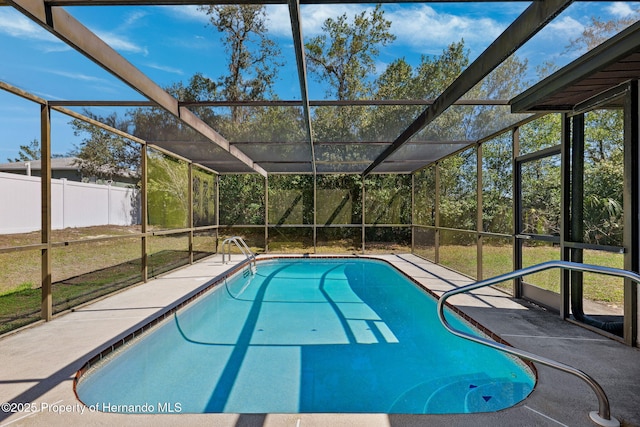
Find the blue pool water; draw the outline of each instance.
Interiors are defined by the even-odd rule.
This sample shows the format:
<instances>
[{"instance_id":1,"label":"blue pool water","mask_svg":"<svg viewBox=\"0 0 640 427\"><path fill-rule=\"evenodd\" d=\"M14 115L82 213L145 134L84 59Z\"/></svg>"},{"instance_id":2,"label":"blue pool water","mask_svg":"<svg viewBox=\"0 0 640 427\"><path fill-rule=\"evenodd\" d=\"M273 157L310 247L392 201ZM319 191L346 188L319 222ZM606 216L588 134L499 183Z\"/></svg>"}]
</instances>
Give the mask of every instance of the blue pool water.
<instances>
[{"instance_id":1,"label":"blue pool water","mask_svg":"<svg viewBox=\"0 0 640 427\"><path fill-rule=\"evenodd\" d=\"M462 413L495 411L511 406L524 399L534 387L534 377L526 366L494 350L463 340L448 333L438 321L435 300L386 263L372 259L283 259L258 263L257 275L249 276L239 273L197 300L81 377L76 388L79 399L91 408L107 412L260 413ZM449 313L455 327L470 331L469 327Z\"/></svg>"}]
</instances>

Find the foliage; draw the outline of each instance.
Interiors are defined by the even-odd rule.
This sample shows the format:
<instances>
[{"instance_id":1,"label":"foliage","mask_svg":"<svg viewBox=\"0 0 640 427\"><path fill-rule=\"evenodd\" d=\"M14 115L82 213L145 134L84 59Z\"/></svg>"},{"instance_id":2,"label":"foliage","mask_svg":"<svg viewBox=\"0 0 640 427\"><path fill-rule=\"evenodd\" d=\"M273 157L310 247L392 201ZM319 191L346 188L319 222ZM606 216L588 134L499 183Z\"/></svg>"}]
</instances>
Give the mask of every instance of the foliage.
<instances>
[{"instance_id":1,"label":"foliage","mask_svg":"<svg viewBox=\"0 0 640 427\"><path fill-rule=\"evenodd\" d=\"M280 51L275 42L267 36L266 17L265 6L245 4L243 5L215 5L203 6L199 9L203 11L209 16L210 25L223 35L222 41L227 57L228 73L220 77L217 82L206 81L200 74L200 80L211 93L229 101L253 100L262 99L271 89L278 72ZM236 124L246 121L247 117L246 110L239 107L231 107L231 121Z\"/></svg>"},{"instance_id":2,"label":"foliage","mask_svg":"<svg viewBox=\"0 0 640 427\"><path fill-rule=\"evenodd\" d=\"M414 196L414 223L421 225L435 226L435 168L433 165L422 169L414 174L414 181L415 185Z\"/></svg>"},{"instance_id":3,"label":"foliage","mask_svg":"<svg viewBox=\"0 0 640 427\"><path fill-rule=\"evenodd\" d=\"M40 143L38 139L34 139L27 145L21 145L19 150L18 157L13 159L7 157L7 161L12 162L24 162L34 160L39 160L41 156Z\"/></svg>"},{"instance_id":4,"label":"foliage","mask_svg":"<svg viewBox=\"0 0 640 427\"><path fill-rule=\"evenodd\" d=\"M360 175L336 174L317 176L316 187L317 191L316 212L316 220L318 224L328 225L337 224L362 224L362 180Z\"/></svg>"},{"instance_id":5,"label":"foliage","mask_svg":"<svg viewBox=\"0 0 640 427\"><path fill-rule=\"evenodd\" d=\"M238 224L247 225L265 225L265 184L262 176L256 174L250 175L246 174L244 175L224 175L220 177L220 224L225 225L234 225Z\"/></svg>"},{"instance_id":6,"label":"foliage","mask_svg":"<svg viewBox=\"0 0 640 427\"><path fill-rule=\"evenodd\" d=\"M319 81L327 85L327 96L342 100L353 100L371 97L373 90L373 83L369 77L376 74L376 59L380 52L380 48L392 42L396 37L389 31L391 22L385 19L381 6L377 5L374 10L361 12L349 20L346 13L335 19L329 17L323 24L323 34L316 36L305 44L307 62L310 74ZM367 108L346 106L344 107L323 107L314 109L314 130L316 138L321 141L358 141L362 126L366 120Z\"/></svg>"},{"instance_id":7,"label":"foliage","mask_svg":"<svg viewBox=\"0 0 640 427\"><path fill-rule=\"evenodd\" d=\"M429 56L423 55L420 62L415 69L402 58L392 62L376 81L375 98L384 100L403 99L434 99L457 77L468 64L468 53L462 41L458 43L453 43L438 56ZM388 106L371 109L368 119L363 124L361 131L365 140L394 140L406 126L410 124L425 108L420 105L411 105L407 106ZM454 118L449 111L444 120L440 120L428 130L429 136L420 139L445 139L451 130L460 128L455 124L461 120L457 114Z\"/></svg>"},{"instance_id":8,"label":"foliage","mask_svg":"<svg viewBox=\"0 0 640 427\"><path fill-rule=\"evenodd\" d=\"M464 41L454 42L438 55L423 56L415 67L402 57L389 64L377 77L376 62L382 48L395 40L380 5L348 18L346 14L324 22L322 34L311 39L305 45L310 74L328 87L327 95L341 100L366 99L434 99L453 82L470 63ZM166 89L180 101L228 100L235 101L266 99L272 92L281 55L267 33L264 5L212 5L199 8L208 16L209 24L220 33L229 64L225 74L214 79L197 72L188 81L175 83ZM512 156L510 135L506 133L483 144L483 230L502 233L558 234L560 225L560 182L559 155L525 163L522 170L523 230L512 230ZM585 180L585 241L607 244L620 244L622 229L622 117L619 111L607 110L587 115ZM391 141L426 108L418 105L318 107L312 109L315 141L344 143L316 145L316 162L339 161L357 168L363 159L373 160L380 150L368 142ZM313 176L289 175L269 177L269 224L311 224L315 220L321 225L362 223L362 181L358 175L319 175L315 203L313 197ZM264 160L275 158L264 141L288 142L280 155L292 160L307 155L305 124L299 107L194 107L194 112L231 142L254 142L246 148ZM476 230L476 154L473 148L440 161L440 226ZM506 108L494 106L465 106L455 105L420 132L406 148L406 156L432 148L422 143L451 140L472 142L505 126L510 119ZM220 178L221 224L265 224L264 180L257 176L228 175ZM410 223L410 183L402 176L368 177L366 199L367 224ZM111 116L102 119L118 129L129 129L145 140L202 140L201 136L159 108L140 108L129 112L126 122ZM465 96L471 99L509 99L527 87L527 61L512 55ZM550 114L520 128L520 156L560 144L560 116ZM418 224L435 225L435 170L432 166L417 174L414 220ZM188 186L180 180L186 175L173 167L156 165L154 189L161 201L175 198L181 212L188 212L184 203ZM214 223L215 204L204 199L215 197L213 176L194 175L194 219L197 224ZM627 19L605 22L594 19L581 36L570 43L572 49L591 48L631 22ZM109 141L102 130L87 129L92 139ZM555 70L554 63L546 63L537 70L541 76ZM101 153L97 148L86 157L100 159ZM108 156L120 158L117 149ZM120 139L112 137L116 149ZM179 175L170 178L171 169Z\"/></svg>"},{"instance_id":9,"label":"foliage","mask_svg":"<svg viewBox=\"0 0 640 427\"><path fill-rule=\"evenodd\" d=\"M216 225L216 177L217 176L195 167L194 166L192 175L193 177L193 222L195 227L210 225Z\"/></svg>"},{"instance_id":10,"label":"foliage","mask_svg":"<svg viewBox=\"0 0 640 427\"><path fill-rule=\"evenodd\" d=\"M623 177L624 173L623 156L623 115L621 110L598 110L585 114L585 154L584 177L584 242L622 246L623 218Z\"/></svg>"},{"instance_id":11,"label":"foliage","mask_svg":"<svg viewBox=\"0 0 640 427\"><path fill-rule=\"evenodd\" d=\"M591 17L591 24L585 25L581 35L569 41L564 53L577 51L582 52L590 50L602 43L615 34L637 21L640 17L640 11L635 8L633 15L607 21L604 21L597 17Z\"/></svg>"},{"instance_id":12,"label":"foliage","mask_svg":"<svg viewBox=\"0 0 640 427\"><path fill-rule=\"evenodd\" d=\"M559 235L560 227L561 204L560 171L560 155L553 156L527 162L522 164L522 214L521 212L523 226L522 230L515 230L516 233L526 233L548 235ZM531 153L560 144L561 130L561 118L559 114L545 116L525 125L520 128L520 154Z\"/></svg>"},{"instance_id":13,"label":"foliage","mask_svg":"<svg viewBox=\"0 0 640 427\"><path fill-rule=\"evenodd\" d=\"M365 180L365 224L370 224L374 225L383 224L411 224L411 175L368 175Z\"/></svg>"},{"instance_id":14,"label":"foliage","mask_svg":"<svg viewBox=\"0 0 640 427\"><path fill-rule=\"evenodd\" d=\"M482 215L483 221L482 230L490 232L512 234L513 224L512 214L513 206L512 161L513 152L511 141L511 133L507 132L482 145L482 182L483 198Z\"/></svg>"},{"instance_id":15,"label":"foliage","mask_svg":"<svg viewBox=\"0 0 640 427\"><path fill-rule=\"evenodd\" d=\"M396 38L390 31L391 22L384 18L384 12L378 4L372 12L364 11L354 16L352 23L349 22L346 13L336 19L328 18L322 26L323 34L313 38L306 44L307 58L310 72L320 81L329 85L327 96L334 96L340 100L357 99L368 96L371 92L371 83L367 77L376 73L375 60L379 53L380 46L385 46Z\"/></svg>"},{"instance_id":16,"label":"foliage","mask_svg":"<svg viewBox=\"0 0 640 427\"><path fill-rule=\"evenodd\" d=\"M76 136L85 135L81 143L75 147L71 154L81 159L78 165L84 178L94 177L113 180L115 176L139 177L139 164L140 154L138 145L118 135L83 120L75 119L71 123ZM89 111L83 113L91 119L98 121L117 129L127 131L129 126L129 121L119 119L115 113L105 117L98 116Z\"/></svg>"},{"instance_id":17,"label":"foliage","mask_svg":"<svg viewBox=\"0 0 640 427\"><path fill-rule=\"evenodd\" d=\"M445 227L472 230L476 230L476 211L477 207L476 188L476 149L469 149L457 155L449 157L439 162L440 170L440 226Z\"/></svg>"},{"instance_id":18,"label":"foliage","mask_svg":"<svg viewBox=\"0 0 640 427\"><path fill-rule=\"evenodd\" d=\"M148 225L164 228L185 228L188 224L189 203L188 196L189 183L188 178L188 166L185 162L171 158L161 153L150 150L148 154Z\"/></svg>"},{"instance_id":19,"label":"foliage","mask_svg":"<svg viewBox=\"0 0 640 427\"><path fill-rule=\"evenodd\" d=\"M36 160L40 160L41 156L41 152L40 143L38 139L34 139L27 145L20 145L19 150L18 157L12 159L7 157L7 162L26 162ZM63 154L55 154L55 153L51 155L51 158L61 158L66 156Z\"/></svg>"},{"instance_id":20,"label":"foliage","mask_svg":"<svg viewBox=\"0 0 640 427\"><path fill-rule=\"evenodd\" d=\"M314 188L312 175L276 175L269 178L269 216L268 221L270 225L299 224L313 224L314 218Z\"/></svg>"}]
</instances>

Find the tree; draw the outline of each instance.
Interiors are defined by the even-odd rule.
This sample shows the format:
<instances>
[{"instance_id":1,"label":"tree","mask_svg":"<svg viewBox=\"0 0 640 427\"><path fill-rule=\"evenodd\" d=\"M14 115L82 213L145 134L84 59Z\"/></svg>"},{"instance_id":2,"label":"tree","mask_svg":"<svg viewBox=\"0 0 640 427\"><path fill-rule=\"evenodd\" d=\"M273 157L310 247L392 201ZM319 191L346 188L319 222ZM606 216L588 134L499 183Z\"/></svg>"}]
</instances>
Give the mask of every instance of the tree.
<instances>
[{"instance_id":1,"label":"tree","mask_svg":"<svg viewBox=\"0 0 640 427\"><path fill-rule=\"evenodd\" d=\"M376 87L375 98L384 100L405 99L434 99L449 85L454 81L468 63L468 53L464 47L464 41L450 44L439 56L422 56L420 62L415 69L402 58L391 63L376 81ZM369 118L364 125L365 138L371 140L394 140L426 107L422 105L411 105L409 106L387 106L380 108L372 108ZM425 131L435 138L443 138L452 130L458 130L460 121L458 117L451 123L447 119L448 115L433 124Z\"/></svg>"},{"instance_id":2,"label":"tree","mask_svg":"<svg viewBox=\"0 0 640 427\"><path fill-rule=\"evenodd\" d=\"M80 144L75 146L71 154L81 159L78 164L82 174L85 178L94 177L111 180L118 175L139 176L139 162L140 156L139 147L134 143L118 135L83 120L75 119L71 122L75 136L86 135ZM88 111L84 111L85 116L117 129L128 132L129 122L118 118L116 112L103 118Z\"/></svg>"},{"instance_id":3,"label":"tree","mask_svg":"<svg viewBox=\"0 0 640 427\"><path fill-rule=\"evenodd\" d=\"M225 225L233 225L237 224L246 225L257 225L264 224L265 220L265 202L264 179L261 175L255 174L246 174L244 175L221 175L220 180L220 224Z\"/></svg>"},{"instance_id":4,"label":"tree","mask_svg":"<svg viewBox=\"0 0 640 427\"><path fill-rule=\"evenodd\" d=\"M585 26L580 36L571 40L565 49L565 53L570 52L583 52L588 51L599 45L614 35L630 25L636 22L640 16L640 10L634 9L632 15L626 17L604 21L597 17L592 17L590 25Z\"/></svg>"},{"instance_id":5,"label":"tree","mask_svg":"<svg viewBox=\"0 0 640 427\"><path fill-rule=\"evenodd\" d=\"M522 164L522 206L523 229L514 231L518 233L525 233L549 235L556 235L560 233L561 199L561 178L560 155L554 155ZM549 114L520 127L520 154L533 153L560 143L562 122L560 114Z\"/></svg>"},{"instance_id":6,"label":"tree","mask_svg":"<svg viewBox=\"0 0 640 427\"><path fill-rule=\"evenodd\" d=\"M165 228L181 228L188 226L189 202L189 192L188 163L175 159L156 151L150 150L148 154L148 216L149 225Z\"/></svg>"},{"instance_id":7,"label":"tree","mask_svg":"<svg viewBox=\"0 0 640 427\"><path fill-rule=\"evenodd\" d=\"M384 18L384 12L378 4L372 12L365 11L354 16L351 22L345 13L336 19L328 18L323 25L323 34L313 38L305 45L310 74L320 82L327 85L327 96L343 100L353 100L370 97L373 91L373 80L370 76L375 75L375 61L380 52L380 47L386 46L396 38L389 30L392 23ZM315 109L314 128L316 139L322 141L335 141L339 142L358 141L368 112L367 107L353 106L339 107L322 107Z\"/></svg>"},{"instance_id":8,"label":"tree","mask_svg":"<svg viewBox=\"0 0 640 427\"><path fill-rule=\"evenodd\" d=\"M37 139L33 139L28 145L21 145L19 150L18 157L13 159L8 158L7 160L10 162L23 162L35 160L39 160L41 156L40 143Z\"/></svg>"},{"instance_id":9,"label":"tree","mask_svg":"<svg viewBox=\"0 0 640 427\"><path fill-rule=\"evenodd\" d=\"M624 120L622 110L610 109L592 111L585 114L584 204L584 242L622 246L623 216L623 192L624 170L623 136Z\"/></svg>"},{"instance_id":10,"label":"tree","mask_svg":"<svg viewBox=\"0 0 640 427\"><path fill-rule=\"evenodd\" d=\"M222 42L227 54L228 73L220 77L216 83L202 78L195 80L215 96L228 101L257 100L264 98L271 90L278 72L280 51L275 42L268 37L267 32L265 6L245 4L243 5L215 5L203 6L199 8L209 16L210 24L223 34ZM246 119L246 115L241 107L231 107L231 117L233 123L239 123Z\"/></svg>"},{"instance_id":11,"label":"tree","mask_svg":"<svg viewBox=\"0 0 640 427\"><path fill-rule=\"evenodd\" d=\"M384 12L379 4L369 14L366 10L355 16L352 23L348 22L346 13L334 20L330 18L325 21L322 28L325 33L315 37L305 45L310 72L316 76L320 82L329 84L327 96L334 96L340 100L356 99L371 95L371 81L369 76L374 75L376 70L375 61L380 51L380 46L385 46L395 40L395 36L389 30L392 23L384 18Z\"/></svg>"},{"instance_id":12,"label":"tree","mask_svg":"<svg viewBox=\"0 0 640 427\"><path fill-rule=\"evenodd\" d=\"M590 243L622 246L623 216L623 178L624 174L623 153L623 111L618 109L601 109L585 113L584 206L584 241ZM640 9L634 9L632 14L626 17L605 21L598 18L592 18L591 23L585 27L581 35L568 44L565 51L584 51L592 49L633 23L640 19Z\"/></svg>"},{"instance_id":13,"label":"tree","mask_svg":"<svg viewBox=\"0 0 640 427\"><path fill-rule=\"evenodd\" d=\"M21 145L19 150L18 157L12 159L7 157L7 161L12 162L24 162L36 160L41 160L41 152L40 143L38 139L34 139L27 145ZM61 154L52 154L51 157L54 158L58 158L65 157L65 155Z\"/></svg>"}]
</instances>

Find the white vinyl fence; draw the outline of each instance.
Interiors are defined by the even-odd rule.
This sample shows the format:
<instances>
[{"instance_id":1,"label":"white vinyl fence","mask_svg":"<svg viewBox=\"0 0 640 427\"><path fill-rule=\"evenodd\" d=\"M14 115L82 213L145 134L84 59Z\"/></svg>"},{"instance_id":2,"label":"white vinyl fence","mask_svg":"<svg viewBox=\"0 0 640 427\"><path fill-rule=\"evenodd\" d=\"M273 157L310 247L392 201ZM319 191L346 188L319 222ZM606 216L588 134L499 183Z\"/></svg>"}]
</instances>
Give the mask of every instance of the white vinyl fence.
<instances>
[{"instance_id":1,"label":"white vinyl fence","mask_svg":"<svg viewBox=\"0 0 640 427\"><path fill-rule=\"evenodd\" d=\"M51 199L52 221L52 228L57 229L103 225L132 225L140 223L139 195L136 189L76 182L63 179L52 179ZM40 178L0 172L0 234L21 233L40 230L41 222Z\"/></svg>"}]
</instances>

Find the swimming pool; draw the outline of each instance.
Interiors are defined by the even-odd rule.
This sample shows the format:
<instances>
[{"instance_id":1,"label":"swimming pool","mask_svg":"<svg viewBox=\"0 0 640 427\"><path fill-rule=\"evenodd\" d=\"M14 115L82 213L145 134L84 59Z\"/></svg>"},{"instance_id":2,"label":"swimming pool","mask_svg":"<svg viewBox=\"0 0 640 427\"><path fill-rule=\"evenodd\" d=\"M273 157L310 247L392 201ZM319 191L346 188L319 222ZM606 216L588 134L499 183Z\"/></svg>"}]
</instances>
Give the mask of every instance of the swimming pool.
<instances>
[{"instance_id":1,"label":"swimming pool","mask_svg":"<svg viewBox=\"0 0 640 427\"><path fill-rule=\"evenodd\" d=\"M296 258L260 261L255 276L240 272L165 320L160 325L110 356L80 377L76 385L77 396L90 408L106 412L267 413L460 413L496 411L512 406L525 398L533 388L535 379L530 369L523 363L499 352L456 337L444 330L437 317L435 299L384 261L350 258ZM474 330L450 312L454 326L469 331Z\"/></svg>"}]
</instances>

